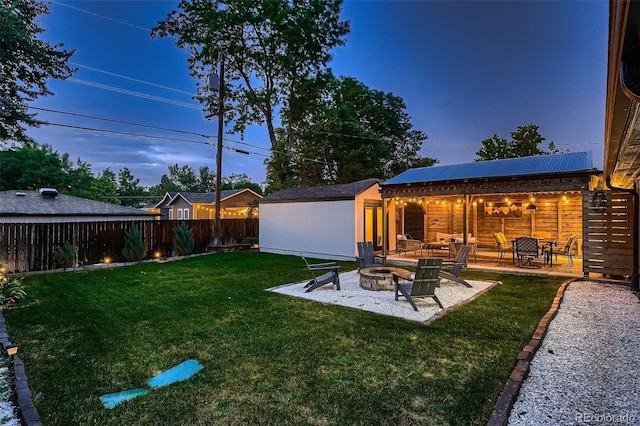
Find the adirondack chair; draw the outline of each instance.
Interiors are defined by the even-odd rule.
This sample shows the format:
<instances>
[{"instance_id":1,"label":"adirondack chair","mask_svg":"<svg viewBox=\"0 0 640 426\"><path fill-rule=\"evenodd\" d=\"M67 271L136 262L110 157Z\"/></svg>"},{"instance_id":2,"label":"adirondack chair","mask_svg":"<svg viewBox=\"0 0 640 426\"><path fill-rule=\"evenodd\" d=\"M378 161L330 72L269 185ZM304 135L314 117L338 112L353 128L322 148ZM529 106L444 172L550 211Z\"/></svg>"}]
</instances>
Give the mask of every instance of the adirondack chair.
<instances>
[{"instance_id":1,"label":"adirondack chair","mask_svg":"<svg viewBox=\"0 0 640 426\"><path fill-rule=\"evenodd\" d=\"M439 277L445 279L456 282L470 288L472 287L470 284L460 277L460 273L467 265L467 260L472 246L467 245L463 245L458 252L456 258L452 261L446 260L442 262L442 268L439 273ZM449 271L443 270L442 269L449 269Z\"/></svg>"},{"instance_id":2,"label":"adirondack chair","mask_svg":"<svg viewBox=\"0 0 640 426\"><path fill-rule=\"evenodd\" d=\"M393 278L395 286L395 300L397 301L400 293L406 298L415 311L419 311L414 301L415 298L432 298L438 305L441 309L445 309L435 293L435 288L439 286L440 277L438 277L443 259L438 258L432 259L419 259L416 271L414 278L404 276L393 273ZM405 280L408 283L400 283Z\"/></svg>"},{"instance_id":3,"label":"adirondack chair","mask_svg":"<svg viewBox=\"0 0 640 426\"><path fill-rule=\"evenodd\" d=\"M383 266L386 261L386 256L375 255L372 242L357 242L358 252L358 259L360 263L360 269L369 267L373 267L380 264L376 262L376 259L380 259Z\"/></svg>"},{"instance_id":4,"label":"adirondack chair","mask_svg":"<svg viewBox=\"0 0 640 426\"><path fill-rule=\"evenodd\" d=\"M330 262L314 264L309 264L303 254L301 252L301 256L306 265L307 269L314 278L303 287L307 288L305 292L310 292L319 287L328 284L336 284L336 290L340 290L339 274L338 271L340 267L334 262ZM317 272L323 272L321 271L326 271L320 275L316 275Z\"/></svg>"}]
</instances>

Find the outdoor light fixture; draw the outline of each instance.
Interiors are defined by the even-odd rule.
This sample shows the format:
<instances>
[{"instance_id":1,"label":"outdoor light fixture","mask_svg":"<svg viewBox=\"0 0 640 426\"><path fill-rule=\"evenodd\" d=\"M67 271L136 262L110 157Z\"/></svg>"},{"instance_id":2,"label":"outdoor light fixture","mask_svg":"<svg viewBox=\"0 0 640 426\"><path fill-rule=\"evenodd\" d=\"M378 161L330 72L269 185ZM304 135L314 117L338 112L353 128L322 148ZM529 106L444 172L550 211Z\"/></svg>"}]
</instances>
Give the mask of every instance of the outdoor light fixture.
<instances>
[{"instance_id":1,"label":"outdoor light fixture","mask_svg":"<svg viewBox=\"0 0 640 426\"><path fill-rule=\"evenodd\" d=\"M603 191L596 191L592 196L592 200L593 206L594 208L603 209L607 207L609 202L607 196L607 194Z\"/></svg>"},{"instance_id":2,"label":"outdoor light fixture","mask_svg":"<svg viewBox=\"0 0 640 426\"><path fill-rule=\"evenodd\" d=\"M5 346L5 349L7 353L7 355L12 356L16 355L18 351L18 345L12 344L10 344Z\"/></svg>"}]
</instances>

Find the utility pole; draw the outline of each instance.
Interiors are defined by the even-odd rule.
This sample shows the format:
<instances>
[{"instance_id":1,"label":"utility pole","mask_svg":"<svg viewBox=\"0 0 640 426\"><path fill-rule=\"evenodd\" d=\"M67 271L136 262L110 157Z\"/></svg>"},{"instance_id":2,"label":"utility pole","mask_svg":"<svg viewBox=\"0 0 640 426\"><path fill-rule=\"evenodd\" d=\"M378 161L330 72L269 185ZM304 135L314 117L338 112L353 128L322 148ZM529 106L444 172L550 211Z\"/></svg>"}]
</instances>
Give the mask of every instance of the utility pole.
<instances>
[{"instance_id":1,"label":"utility pole","mask_svg":"<svg viewBox=\"0 0 640 426\"><path fill-rule=\"evenodd\" d=\"M221 201L222 171L222 144L224 124L224 60L222 54L219 54L219 61L220 66L219 73L219 78L216 79L215 72L212 73L209 78L209 88L214 91L218 90L218 127L216 159L216 185L215 208L215 228L214 245L222 245L221 232L220 205Z\"/></svg>"}]
</instances>

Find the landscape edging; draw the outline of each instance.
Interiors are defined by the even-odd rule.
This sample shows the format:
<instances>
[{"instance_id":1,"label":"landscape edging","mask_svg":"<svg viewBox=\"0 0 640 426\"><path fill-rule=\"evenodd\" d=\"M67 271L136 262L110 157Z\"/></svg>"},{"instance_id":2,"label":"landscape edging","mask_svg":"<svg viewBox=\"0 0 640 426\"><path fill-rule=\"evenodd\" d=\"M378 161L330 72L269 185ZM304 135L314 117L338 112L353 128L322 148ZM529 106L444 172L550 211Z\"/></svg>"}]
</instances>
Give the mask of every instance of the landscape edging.
<instances>
[{"instance_id":1,"label":"landscape edging","mask_svg":"<svg viewBox=\"0 0 640 426\"><path fill-rule=\"evenodd\" d=\"M517 357L515 366L494 406L494 410L486 426L507 426L512 408L516 401L522 384L529 373L531 361L539 348L551 322L557 313L565 291L567 286L574 281L579 281L579 279L575 278L563 283L558 290L550 308L540 321L528 344L522 350Z\"/></svg>"},{"instance_id":2,"label":"landscape edging","mask_svg":"<svg viewBox=\"0 0 640 426\"><path fill-rule=\"evenodd\" d=\"M12 361L15 384L16 408L24 426L43 426L39 415L33 403L26 375L23 361L15 354ZM12 343L9 341L2 309L0 309L0 342L4 349Z\"/></svg>"}]
</instances>

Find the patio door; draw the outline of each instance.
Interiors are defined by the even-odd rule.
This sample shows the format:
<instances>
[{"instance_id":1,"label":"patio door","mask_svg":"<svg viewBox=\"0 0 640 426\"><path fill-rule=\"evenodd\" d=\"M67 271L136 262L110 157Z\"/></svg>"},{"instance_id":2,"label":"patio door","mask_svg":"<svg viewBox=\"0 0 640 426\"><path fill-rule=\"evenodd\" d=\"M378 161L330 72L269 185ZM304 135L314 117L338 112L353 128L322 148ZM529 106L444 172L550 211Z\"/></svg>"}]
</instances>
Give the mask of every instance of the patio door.
<instances>
[{"instance_id":1,"label":"patio door","mask_svg":"<svg viewBox=\"0 0 640 426\"><path fill-rule=\"evenodd\" d=\"M383 241L383 212L381 203L365 203L364 222L364 233L365 241L372 242L375 250L381 250Z\"/></svg>"}]
</instances>

